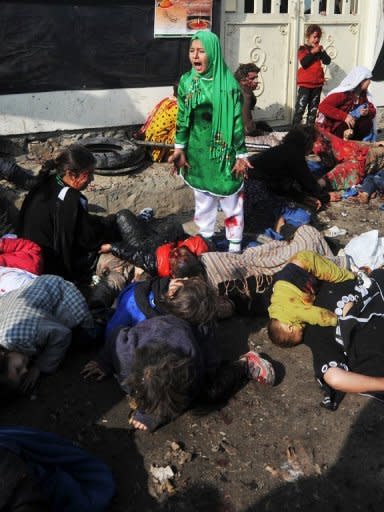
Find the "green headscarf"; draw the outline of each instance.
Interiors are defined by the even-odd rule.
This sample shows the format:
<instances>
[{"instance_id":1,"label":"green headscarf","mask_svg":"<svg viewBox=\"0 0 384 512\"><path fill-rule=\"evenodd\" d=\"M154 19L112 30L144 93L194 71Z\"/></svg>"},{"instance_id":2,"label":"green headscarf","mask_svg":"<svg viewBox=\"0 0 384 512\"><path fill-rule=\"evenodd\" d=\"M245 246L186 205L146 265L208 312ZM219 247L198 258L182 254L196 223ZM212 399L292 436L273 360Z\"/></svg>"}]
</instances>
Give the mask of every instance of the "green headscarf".
<instances>
[{"instance_id":1,"label":"green headscarf","mask_svg":"<svg viewBox=\"0 0 384 512\"><path fill-rule=\"evenodd\" d=\"M212 103L213 107L212 128L212 135L210 149L210 157L221 161L220 166L221 168L231 161L235 153L232 142L234 128L235 110L235 106L236 102L240 101L241 93L237 82L230 70L228 68L223 58L219 38L211 32L207 31L199 31L192 36L191 40L200 40L204 48L208 58L208 70L204 73L198 73L192 69L186 82L187 94L186 107L186 115L189 120L191 112L201 101L199 81L201 77L213 80Z\"/></svg>"}]
</instances>

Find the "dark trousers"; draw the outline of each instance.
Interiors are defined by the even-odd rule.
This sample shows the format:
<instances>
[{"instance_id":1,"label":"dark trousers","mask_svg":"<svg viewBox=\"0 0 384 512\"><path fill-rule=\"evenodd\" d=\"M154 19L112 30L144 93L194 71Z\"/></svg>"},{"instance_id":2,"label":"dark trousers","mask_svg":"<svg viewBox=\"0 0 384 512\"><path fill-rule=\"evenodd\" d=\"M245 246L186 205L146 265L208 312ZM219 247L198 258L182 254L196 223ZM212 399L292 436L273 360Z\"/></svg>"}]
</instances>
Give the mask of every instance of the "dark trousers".
<instances>
[{"instance_id":1,"label":"dark trousers","mask_svg":"<svg viewBox=\"0 0 384 512\"><path fill-rule=\"evenodd\" d=\"M293 125L297 125L301 123L304 114L307 107L308 107L307 122L308 125L314 125L315 123L322 87L311 89L303 87L299 87L297 95Z\"/></svg>"}]
</instances>

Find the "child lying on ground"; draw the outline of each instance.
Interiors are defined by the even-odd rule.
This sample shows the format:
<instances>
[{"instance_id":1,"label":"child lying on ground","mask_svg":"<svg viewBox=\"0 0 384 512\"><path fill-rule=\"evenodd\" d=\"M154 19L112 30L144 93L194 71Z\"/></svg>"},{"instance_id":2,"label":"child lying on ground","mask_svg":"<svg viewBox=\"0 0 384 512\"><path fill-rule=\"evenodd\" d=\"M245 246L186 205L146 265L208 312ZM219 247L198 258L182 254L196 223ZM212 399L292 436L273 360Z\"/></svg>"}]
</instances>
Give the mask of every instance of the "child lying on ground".
<instances>
[{"instance_id":1,"label":"child lying on ground","mask_svg":"<svg viewBox=\"0 0 384 512\"><path fill-rule=\"evenodd\" d=\"M270 318L268 325L268 333L273 343L282 346L292 346L302 341L305 324L325 326L336 326L337 318L334 313L326 309L314 306L315 297L318 286L317 280L321 280L336 283L354 279L355 275L353 272L340 268L328 259L310 251L301 251L295 255L283 269L275 275L271 304L268 310Z\"/></svg>"},{"instance_id":2,"label":"child lying on ground","mask_svg":"<svg viewBox=\"0 0 384 512\"><path fill-rule=\"evenodd\" d=\"M383 341L384 319L384 269L379 269L372 272L370 280L365 277L363 281L355 280L337 284L323 283L316 299L316 305L332 310L338 318L338 323L337 327L320 328L316 326L308 326L305 332L304 343L309 346L313 354L315 375L317 380L324 389L325 395L321 405L331 410L336 410L345 392L367 394L384 401L384 346Z\"/></svg>"},{"instance_id":3,"label":"child lying on ground","mask_svg":"<svg viewBox=\"0 0 384 512\"><path fill-rule=\"evenodd\" d=\"M30 285L10 292L0 298L0 400L9 398L11 394L32 389L35 385L40 373L53 373L57 368L63 359L71 341L72 333L71 329L78 326L82 328L85 332L93 334L94 324L85 300L83 296L73 284L58 276L48 275L38 276Z\"/></svg>"},{"instance_id":4,"label":"child lying on ground","mask_svg":"<svg viewBox=\"0 0 384 512\"><path fill-rule=\"evenodd\" d=\"M136 266L141 268L152 276L169 277L184 277L188 275L196 275L200 273L200 268L196 257L209 250L207 243L201 236L188 236L183 230L180 224L170 224L165 221L155 230L151 224L151 218L147 221L127 210L122 210L117 216L117 222L123 241L110 244L104 244L101 248L100 253L111 253L118 258L129 262Z\"/></svg>"},{"instance_id":5,"label":"child lying on ground","mask_svg":"<svg viewBox=\"0 0 384 512\"><path fill-rule=\"evenodd\" d=\"M249 378L265 384L273 384L275 379L273 365L254 352L250 352L241 357L239 361L222 367L212 322L216 312L215 299L204 281L196 278L192 286L186 286L189 280L176 280L172 282L161 303L164 312L171 312L171 315L158 316L142 321L134 318L135 326L122 328L115 336L108 336L106 344L98 359L87 364L82 373L85 377L94 376L99 380L108 375L115 374L122 389L135 399L138 407L131 421L134 427L143 430L154 430L157 426L173 419L187 409L195 399L204 393L210 400L217 401L222 399L244 379Z\"/></svg>"},{"instance_id":6,"label":"child lying on ground","mask_svg":"<svg viewBox=\"0 0 384 512\"><path fill-rule=\"evenodd\" d=\"M108 322L106 328L106 336L112 336L124 327L132 327L143 320L164 314L174 314L185 319L194 325L202 325L215 316L222 318L223 302L201 277L197 277L174 279L156 277L148 281L140 281L129 284L121 293L114 313Z\"/></svg>"}]
</instances>

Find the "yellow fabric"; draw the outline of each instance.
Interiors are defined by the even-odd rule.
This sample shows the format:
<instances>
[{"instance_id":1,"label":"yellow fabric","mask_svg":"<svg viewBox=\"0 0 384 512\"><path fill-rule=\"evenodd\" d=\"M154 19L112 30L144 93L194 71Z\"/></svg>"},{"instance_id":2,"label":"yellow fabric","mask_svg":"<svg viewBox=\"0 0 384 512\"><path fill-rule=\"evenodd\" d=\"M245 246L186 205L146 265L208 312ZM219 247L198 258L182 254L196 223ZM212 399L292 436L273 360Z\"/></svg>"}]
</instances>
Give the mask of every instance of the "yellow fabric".
<instances>
[{"instance_id":1,"label":"yellow fabric","mask_svg":"<svg viewBox=\"0 0 384 512\"><path fill-rule=\"evenodd\" d=\"M177 112L177 102L175 97L169 97L162 100L151 112L142 130L144 134L144 140L148 141L171 144L174 144L175 139ZM170 149L164 148L156 148L151 151L152 159L155 162L163 161L168 155Z\"/></svg>"},{"instance_id":2,"label":"yellow fabric","mask_svg":"<svg viewBox=\"0 0 384 512\"><path fill-rule=\"evenodd\" d=\"M276 319L283 323L303 327L307 324L325 326L335 326L337 321L336 315L327 309L318 307L313 305L316 296L309 293L304 293L294 285L286 281L278 281L274 286L271 300L271 304L268 309L270 318Z\"/></svg>"},{"instance_id":3,"label":"yellow fabric","mask_svg":"<svg viewBox=\"0 0 384 512\"><path fill-rule=\"evenodd\" d=\"M300 251L291 259L297 261L299 266L308 272L314 275L317 279L332 283L338 283L355 278L355 275L350 271L339 267L329 259L312 251Z\"/></svg>"},{"instance_id":4,"label":"yellow fabric","mask_svg":"<svg viewBox=\"0 0 384 512\"><path fill-rule=\"evenodd\" d=\"M302 327L307 323L312 325L329 326L335 326L337 321L336 315L327 309L318 307L313 305L315 298L314 294L303 292L295 285L283 280L275 282L271 299L271 304L268 310L270 318L274 318L286 324L295 325ZM316 253L309 251L301 251L295 255L291 261L310 273L314 275L317 279L329 282L337 283L356 278L355 275L350 271L340 268L328 259Z\"/></svg>"}]
</instances>

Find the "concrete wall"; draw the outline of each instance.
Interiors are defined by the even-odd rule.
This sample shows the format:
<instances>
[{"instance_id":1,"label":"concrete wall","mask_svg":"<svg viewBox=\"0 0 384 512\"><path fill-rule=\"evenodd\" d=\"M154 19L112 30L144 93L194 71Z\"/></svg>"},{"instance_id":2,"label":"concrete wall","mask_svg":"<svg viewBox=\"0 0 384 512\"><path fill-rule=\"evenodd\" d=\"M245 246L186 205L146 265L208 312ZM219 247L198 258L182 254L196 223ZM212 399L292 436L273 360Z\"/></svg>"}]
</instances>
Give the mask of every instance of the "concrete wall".
<instances>
[{"instance_id":1,"label":"concrete wall","mask_svg":"<svg viewBox=\"0 0 384 512\"><path fill-rule=\"evenodd\" d=\"M49 132L59 130L69 130L119 126L141 124L154 106L163 98L172 93L172 85L168 87L146 88L129 89L65 91L4 95L0 95L0 135L7 135L42 132Z\"/></svg>"}]
</instances>

